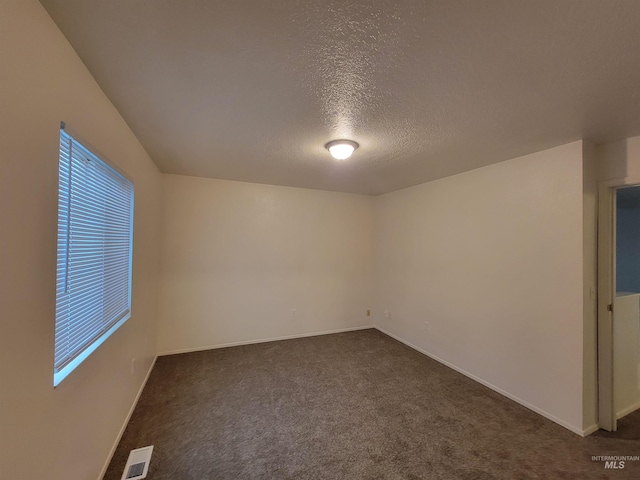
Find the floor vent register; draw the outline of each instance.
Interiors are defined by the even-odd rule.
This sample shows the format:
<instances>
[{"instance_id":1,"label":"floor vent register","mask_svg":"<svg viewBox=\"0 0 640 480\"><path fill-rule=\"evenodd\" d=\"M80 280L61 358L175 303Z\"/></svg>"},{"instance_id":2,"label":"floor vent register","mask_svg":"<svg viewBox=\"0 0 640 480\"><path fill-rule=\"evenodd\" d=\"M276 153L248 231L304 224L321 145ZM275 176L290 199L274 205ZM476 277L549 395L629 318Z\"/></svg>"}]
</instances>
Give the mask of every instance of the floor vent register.
<instances>
[{"instance_id":1,"label":"floor vent register","mask_svg":"<svg viewBox=\"0 0 640 480\"><path fill-rule=\"evenodd\" d=\"M146 478L153 449L153 446L149 446L133 450L130 452L121 480L137 480Z\"/></svg>"}]
</instances>

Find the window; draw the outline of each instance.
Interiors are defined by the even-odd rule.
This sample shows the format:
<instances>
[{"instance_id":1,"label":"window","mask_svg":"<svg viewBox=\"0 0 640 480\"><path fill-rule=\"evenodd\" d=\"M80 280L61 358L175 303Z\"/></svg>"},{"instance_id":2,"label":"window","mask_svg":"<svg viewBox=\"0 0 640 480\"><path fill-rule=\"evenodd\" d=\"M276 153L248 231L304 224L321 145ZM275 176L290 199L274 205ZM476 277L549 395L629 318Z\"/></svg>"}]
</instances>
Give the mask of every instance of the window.
<instances>
[{"instance_id":1,"label":"window","mask_svg":"<svg viewBox=\"0 0 640 480\"><path fill-rule=\"evenodd\" d=\"M54 379L55 387L130 317L133 208L133 183L91 152L66 131L63 123L60 132L58 218Z\"/></svg>"}]
</instances>

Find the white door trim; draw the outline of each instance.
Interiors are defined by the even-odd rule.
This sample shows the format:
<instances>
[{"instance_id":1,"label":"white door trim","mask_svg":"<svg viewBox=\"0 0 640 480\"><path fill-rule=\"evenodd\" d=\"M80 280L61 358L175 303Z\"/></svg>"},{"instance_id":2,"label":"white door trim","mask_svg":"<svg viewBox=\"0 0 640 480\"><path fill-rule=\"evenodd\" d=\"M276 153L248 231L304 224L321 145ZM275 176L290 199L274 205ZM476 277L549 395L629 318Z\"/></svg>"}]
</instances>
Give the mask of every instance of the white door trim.
<instances>
[{"instance_id":1,"label":"white door trim","mask_svg":"<svg viewBox=\"0 0 640 480\"><path fill-rule=\"evenodd\" d=\"M598 183L598 245L597 252L598 260L597 264L598 304L597 310L598 314L597 326L598 366L598 427L610 431L615 431L617 427L613 395L613 319L615 312L609 311L608 305L613 305L615 294L615 260L614 256L615 234L615 192L618 187L640 185L640 177L627 177Z\"/></svg>"},{"instance_id":2,"label":"white door trim","mask_svg":"<svg viewBox=\"0 0 640 480\"><path fill-rule=\"evenodd\" d=\"M617 426L613 403L613 335L612 324L613 316L607 305L613 305L613 292L615 268L613 260L614 222L614 206L613 202L615 187L610 185L600 184L598 195L598 317L597 325L598 365L598 427L608 431L615 431Z\"/></svg>"}]
</instances>

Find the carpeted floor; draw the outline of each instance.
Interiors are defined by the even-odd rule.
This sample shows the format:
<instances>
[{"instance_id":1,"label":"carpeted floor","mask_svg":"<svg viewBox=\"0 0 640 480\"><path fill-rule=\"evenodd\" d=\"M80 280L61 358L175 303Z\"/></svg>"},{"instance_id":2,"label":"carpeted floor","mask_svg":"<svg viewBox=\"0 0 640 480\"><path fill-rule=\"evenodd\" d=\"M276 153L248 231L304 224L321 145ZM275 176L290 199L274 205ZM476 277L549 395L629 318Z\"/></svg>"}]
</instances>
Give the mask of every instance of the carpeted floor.
<instances>
[{"instance_id":1,"label":"carpeted floor","mask_svg":"<svg viewBox=\"0 0 640 480\"><path fill-rule=\"evenodd\" d=\"M622 419L620 435L597 433L584 439L381 333L374 329L206 351L159 358L106 474L105 480L120 480L129 450L154 444L148 480L271 479L444 479L461 480L506 479L640 479L640 461L626 462L624 469L606 470L604 462L591 460L591 455L640 455L639 412Z\"/></svg>"}]
</instances>

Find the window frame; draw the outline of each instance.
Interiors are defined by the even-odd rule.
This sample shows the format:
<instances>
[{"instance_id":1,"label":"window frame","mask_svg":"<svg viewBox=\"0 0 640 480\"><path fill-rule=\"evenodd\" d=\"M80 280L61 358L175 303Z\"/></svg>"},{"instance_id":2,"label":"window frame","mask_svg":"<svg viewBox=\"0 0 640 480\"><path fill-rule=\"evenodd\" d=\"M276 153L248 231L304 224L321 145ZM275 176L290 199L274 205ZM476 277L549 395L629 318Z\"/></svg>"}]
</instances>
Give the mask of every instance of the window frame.
<instances>
[{"instance_id":1,"label":"window frame","mask_svg":"<svg viewBox=\"0 0 640 480\"><path fill-rule=\"evenodd\" d=\"M132 316L132 278L133 262L135 185L131 178L67 126L63 121L60 126L58 157L57 230L56 253L56 311L54 325L54 349L53 386L56 387ZM126 274L127 293L120 298L126 298L126 308L113 316L114 322L100 322L105 324L102 331L97 330L93 336L86 336L84 342L78 342L80 350L73 354L64 356L65 362L58 367L59 359L57 354L58 346L58 312L61 307L61 296L70 294L58 292L62 274L65 285L69 280L69 266L71 262L69 251L71 244L69 232L64 243L60 234L63 228L70 232L72 220L71 186L68 186L68 194L63 197L62 154L64 141L74 142L70 145L78 145L89 156L88 161L97 163L101 182L121 178L127 187L129 205L128 214L128 242L128 255L119 255L119 259L127 258L126 272L117 275L119 286L124 286L124 274ZM96 304L95 308L104 310L110 304L104 299L108 288L105 281L107 276L103 271L101 278L102 301ZM66 198L68 220L63 220L61 216L61 203ZM74 169L72 148L69 147L68 172ZM110 190L104 198L105 204L115 199L115 190ZM61 248L67 258L61 266ZM88 317L82 319L85 324L91 324L93 320ZM60 323L71 324L74 320L66 319ZM103 262L107 255L103 248L102 256ZM126 206L117 211L127 212ZM98 228L105 229L105 224L100 224ZM105 219L110 217L104 212ZM60 224L66 221L66 227ZM66 302L74 303L67 298ZM86 207L86 203L79 205ZM62 308L71 309L63 305ZM95 187L92 183L90 189Z\"/></svg>"}]
</instances>

